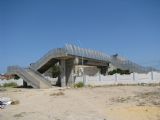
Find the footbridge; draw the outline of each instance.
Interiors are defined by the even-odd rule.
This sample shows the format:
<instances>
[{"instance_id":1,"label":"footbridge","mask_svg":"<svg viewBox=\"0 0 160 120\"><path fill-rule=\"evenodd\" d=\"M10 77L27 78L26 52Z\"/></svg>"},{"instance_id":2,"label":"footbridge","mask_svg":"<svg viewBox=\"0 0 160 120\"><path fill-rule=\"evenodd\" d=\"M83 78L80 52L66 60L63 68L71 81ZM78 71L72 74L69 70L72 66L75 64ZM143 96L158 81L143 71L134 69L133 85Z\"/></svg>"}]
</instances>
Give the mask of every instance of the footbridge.
<instances>
[{"instance_id":1,"label":"footbridge","mask_svg":"<svg viewBox=\"0 0 160 120\"><path fill-rule=\"evenodd\" d=\"M126 70L130 70L132 72L138 72L143 73L148 72L152 69L144 67L134 63L126 59L122 59L122 58L116 55L112 56L110 56L104 53L89 49L83 48L78 47L78 46L68 44L62 48L58 48L51 50L38 60L34 63L30 64L31 65L27 68L22 68L18 66L9 66L7 72L9 74L13 74L17 75L23 79L25 84L30 84L32 87L37 88L50 88L51 84L48 79L45 78L42 74L55 64L59 63L61 73L59 77L60 79L60 84L62 87L65 86L71 86L74 82L75 77L74 74L74 69L76 65L92 66L96 66L100 70L102 74L106 73L109 66L111 64L116 67L119 68Z\"/></svg>"}]
</instances>

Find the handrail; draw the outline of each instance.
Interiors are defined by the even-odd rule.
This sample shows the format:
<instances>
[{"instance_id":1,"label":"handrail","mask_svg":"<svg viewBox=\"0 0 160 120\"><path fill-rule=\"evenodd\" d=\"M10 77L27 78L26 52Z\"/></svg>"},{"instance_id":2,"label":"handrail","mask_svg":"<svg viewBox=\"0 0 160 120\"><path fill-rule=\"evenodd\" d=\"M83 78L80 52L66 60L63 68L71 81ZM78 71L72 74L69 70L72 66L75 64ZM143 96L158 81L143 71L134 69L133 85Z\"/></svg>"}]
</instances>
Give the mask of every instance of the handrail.
<instances>
[{"instance_id":1,"label":"handrail","mask_svg":"<svg viewBox=\"0 0 160 120\"><path fill-rule=\"evenodd\" d=\"M33 81L33 78L33 77L28 74L25 70L25 69L22 68L18 66L9 66L7 72L8 70L8 73L12 74L16 74L23 78L26 82L28 82L33 86L37 88L41 87L40 86L40 82L34 79ZM31 78L32 80L30 80Z\"/></svg>"},{"instance_id":2,"label":"handrail","mask_svg":"<svg viewBox=\"0 0 160 120\"><path fill-rule=\"evenodd\" d=\"M51 86L51 82L46 78L41 75L43 74L41 74L37 71L33 70L35 69L29 68L27 69L33 72L33 73L37 75L40 79L48 85Z\"/></svg>"},{"instance_id":3,"label":"handrail","mask_svg":"<svg viewBox=\"0 0 160 120\"><path fill-rule=\"evenodd\" d=\"M75 56L79 56L79 57L83 56L84 58L88 58L102 61L107 62L111 61L110 60L110 57L104 53L93 50L82 48L79 47L74 45L65 45L65 47L61 48L53 49L51 50L42 57L36 62L32 64L31 63L31 68L34 68L32 69L37 70L51 59L53 58L62 57L69 55Z\"/></svg>"}]
</instances>

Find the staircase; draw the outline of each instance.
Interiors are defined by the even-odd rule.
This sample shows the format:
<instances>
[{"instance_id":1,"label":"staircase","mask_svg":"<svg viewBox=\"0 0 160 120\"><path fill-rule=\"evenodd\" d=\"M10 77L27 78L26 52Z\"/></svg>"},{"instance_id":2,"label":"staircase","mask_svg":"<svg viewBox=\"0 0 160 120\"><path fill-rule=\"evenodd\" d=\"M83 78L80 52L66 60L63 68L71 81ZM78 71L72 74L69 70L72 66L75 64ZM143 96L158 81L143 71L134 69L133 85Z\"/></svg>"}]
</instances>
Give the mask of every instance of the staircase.
<instances>
[{"instance_id":1,"label":"staircase","mask_svg":"<svg viewBox=\"0 0 160 120\"><path fill-rule=\"evenodd\" d=\"M18 66L10 66L9 68L8 66L7 74L15 74L22 78L23 80L29 84L34 88L49 88L51 87L51 83L39 73L38 72L33 70L34 69L28 68L22 68Z\"/></svg>"}]
</instances>

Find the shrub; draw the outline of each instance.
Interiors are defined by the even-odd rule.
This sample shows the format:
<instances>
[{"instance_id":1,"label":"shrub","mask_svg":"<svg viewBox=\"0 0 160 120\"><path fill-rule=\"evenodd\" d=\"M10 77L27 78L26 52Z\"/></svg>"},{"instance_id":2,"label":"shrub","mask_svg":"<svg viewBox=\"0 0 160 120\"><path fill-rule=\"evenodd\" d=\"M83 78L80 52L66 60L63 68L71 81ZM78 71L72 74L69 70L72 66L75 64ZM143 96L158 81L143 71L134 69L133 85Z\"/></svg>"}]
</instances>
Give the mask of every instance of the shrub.
<instances>
[{"instance_id":1,"label":"shrub","mask_svg":"<svg viewBox=\"0 0 160 120\"><path fill-rule=\"evenodd\" d=\"M18 86L17 83L13 82L9 83L6 83L2 86L5 87L17 87Z\"/></svg>"},{"instance_id":2,"label":"shrub","mask_svg":"<svg viewBox=\"0 0 160 120\"><path fill-rule=\"evenodd\" d=\"M108 71L108 75L112 75L118 73L121 75L126 74L130 74L130 71L128 70L122 70L118 68L113 70L109 72Z\"/></svg>"},{"instance_id":3,"label":"shrub","mask_svg":"<svg viewBox=\"0 0 160 120\"><path fill-rule=\"evenodd\" d=\"M92 88L96 87L93 85L91 85L89 84L87 87Z\"/></svg>"},{"instance_id":4,"label":"shrub","mask_svg":"<svg viewBox=\"0 0 160 120\"><path fill-rule=\"evenodd\" d=\"M21 78L19 76L15 75L14 78L15 80L19 80Z\"/></svg>"},{"instance_id":5,"label":"shrub","mask_svg":"<svg viewBox=\"0 0 160 120\"><path fill-rule=\"evenodd\" d=\"M56 92L58 93L53 93L49 95L51 96L60 96L65 94L62 92Z\"/></svg>"},{"instance_id":6,"label":"shrub","mask_svg":"<svg viewBox=\"0 0 160 120\"><path fill-rule=\"evenodd\" d=\"M79 82L75 84L74 85L75 88L79 88L84 87L84 83L83 82Z\"/></svg>"}]
</instances>

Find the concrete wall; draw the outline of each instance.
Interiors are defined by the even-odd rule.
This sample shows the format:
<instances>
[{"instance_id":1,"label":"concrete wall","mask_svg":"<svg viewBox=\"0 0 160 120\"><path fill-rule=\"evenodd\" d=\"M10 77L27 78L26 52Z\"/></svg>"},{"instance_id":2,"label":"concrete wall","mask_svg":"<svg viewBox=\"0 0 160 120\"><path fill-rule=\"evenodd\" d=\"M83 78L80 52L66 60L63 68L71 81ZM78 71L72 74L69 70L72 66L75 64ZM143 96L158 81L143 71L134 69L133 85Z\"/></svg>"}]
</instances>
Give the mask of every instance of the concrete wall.
<instances>
[{"instance_id":1,"label":"concrete wall","mask_svg":"<svg viewBox=\"0 0 160 120\"><path fill-rule=\"evenodd\" d=\"M57 78L53 78L48 76L43 76L46 78L50 81L52 85L56 85L56 84L58 80L58 76Z\"/></svg>"},{"instance_id":2,"label":"concrete wall","mask_svg":"<svg viewBox=\"0 0 160 120\"><path fill-rule=\"evenodd\" d=\"M75 68L75 73L79 76L83 75L82 74L82 70L83 72L84 70L85 75L92 76L96 75L98 73L99 69L95 66L88 66L82 65L84 66L80 65L76 65ZM83 67L83 70L82 69Z\"/></svg>"},{"instance_id":3,"label":"concrete wall","mask_svg":"<svg viewBox=\"0 0 160 120\"><path fill-rule=\"evenodd\" d=\"M121 75L117 74L111 75L107 75L105 76L98 74L94 76L84 76L84 79L83 79L82 75L81 77L76 77L75 83L77 83L84 80L87 86L88 85L102 85L117 84L131 84L146 83L160 83L160 73L156 72L150 72L147 74L143 74L133 73L129 75Z\"/></svg>"},{"instance_id":4,"label":"concrete wall","mask_svg":"<svg viewBox=\"0 0 160 120\"><path fill-rule=\"evenodd\" d=\"M151 72L147 74L143 74L133 73L129 75L121 75L117 74L113 75L108 75L104 76L99 74L99 73L94 76L89 76L85 75L84 77L80 76L82 77L76 77L75 82L76 83L77 83L84 80L85 84L88 85L102 85L119 84L130 84L147 83L160 83L160 73L156 72ZM19 85L23 85L23 81L21 78L18 80L13 80L15 79L7 80L0 80L0 85L3 85L5 83L15 82ZM47 77L47 79L49 79L53 85L55 84L58 78L53 78Z\"/></svg>"},{"instance_id":5,"label":"concrete wall","mask_svg":"<svg viewBox=\"0 0 160 120\"><path fill-rule=\"evenodd\" d=\"M19 80L13 80L15 79L7 80L1 80L0 78L0 85L3 85L5 83L9 83L14 82L18 84L19 86L23 85L23 79L20 78Z\"/></svg>"}]
</instances>

